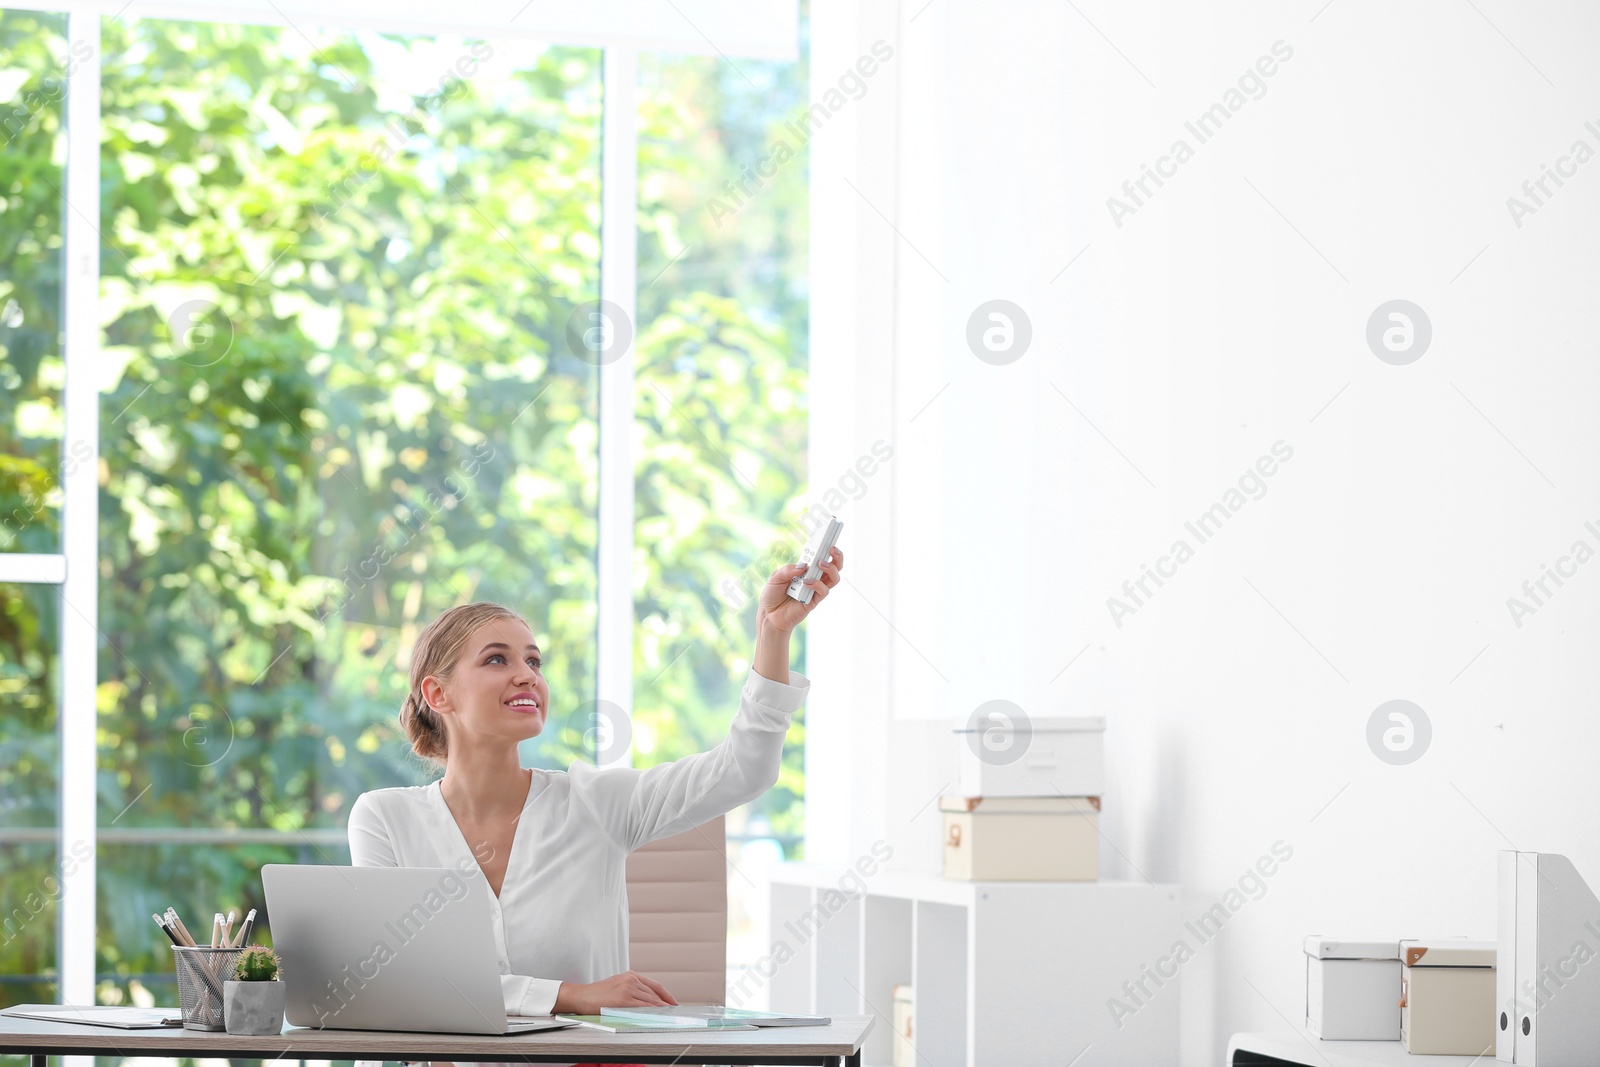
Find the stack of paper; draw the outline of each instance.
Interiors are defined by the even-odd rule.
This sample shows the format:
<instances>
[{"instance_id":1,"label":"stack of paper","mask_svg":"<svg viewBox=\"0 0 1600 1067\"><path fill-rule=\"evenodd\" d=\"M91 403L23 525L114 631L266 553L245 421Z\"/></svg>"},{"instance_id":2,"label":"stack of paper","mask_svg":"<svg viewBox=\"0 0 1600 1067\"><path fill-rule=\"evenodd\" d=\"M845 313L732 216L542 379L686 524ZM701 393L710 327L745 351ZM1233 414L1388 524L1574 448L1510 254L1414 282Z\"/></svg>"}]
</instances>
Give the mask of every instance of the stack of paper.
<instances>
[{"instance_id":1,"label":"stack of paper","mask_svg":"<svg viewBox=\"0 0 1600 1067\"><path fill-rule=\"evenodd\" d=\"M0 1010L0 1014L59 1022L69 1022L129 1029L176 1027L183 1025L179 1008L148 1008L105 1006L83 1006L40 1004L22 1004Z\"/></svg>"},{"instance_id":2,"label":"stack of paper","mask_svg":"<svg viewBox=\"0 0 1600 1067\"><path fill-rule=\"evenodd\" d=\"M646 1006L621 1008L603 1007L600 1012L607 1019L630 1019L667 1025L693 1027L709 1023L713 1025L745 1024L757 1027L828 1025L831 1021L830 1017L789 1014L732 1008L721 1005L701 1004L655 1007Z\"/></svg>"}]
</instances>

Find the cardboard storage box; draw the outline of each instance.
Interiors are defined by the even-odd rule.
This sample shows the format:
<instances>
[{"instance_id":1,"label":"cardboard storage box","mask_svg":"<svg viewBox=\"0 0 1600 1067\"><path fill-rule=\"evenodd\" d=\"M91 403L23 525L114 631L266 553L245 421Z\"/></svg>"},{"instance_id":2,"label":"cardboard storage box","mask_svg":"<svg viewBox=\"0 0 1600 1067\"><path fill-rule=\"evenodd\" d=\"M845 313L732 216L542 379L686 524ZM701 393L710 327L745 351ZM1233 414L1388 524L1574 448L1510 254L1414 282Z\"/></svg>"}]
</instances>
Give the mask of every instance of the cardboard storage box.
<instances>
[{"instance_id":1,"label":"cardboard storage box","mask_svg":"<svg viewBox=\"0 0 1600 1067\"><path fill-rule=\"evenodd\" d=\"M1098 831L1099 797L971 797L945 796L939 801L944 823L943 872L946 879L980 881L1096 881L1098 874Z\"/></svg>"},{"instance_id":2,"label":"cardboard storage box","mask_svg":"<svg viewBox=\"0 0 1600 1067\"><path fill-rule=\"evenodd\" d=\"M1399 943L1402 963L1401 1034L1406 1051L1412 1053L1494 1056L1495 1048L1495 984L1496 942L1460 939L1403 940Z\"/></svg>"},{"instance_id":3,"label":"cardboard storage box","mask_svg":"<svg viewBox=\"0 0 1600 1067\"><path fill-rule=\"evenodd\" d=\"M997 718L980 730L962 728L954 731L959 748L959 792L966 797L1016 797L1101 796L1104 791L1103 750L1105 718L1097 717L1042 717L1020 725Z\"/></svg>"},{"instance_id":4,"label":"cardboard storage box","mask_svg":"<svg viewBox=\"0 0 1600 1067\"><path fill-rule=\"evenodd\" d=\"M913 1030L914 998L912 985L896 984L892 988L892 1018L894 1034L893 1043L892 1067L916 1067Z\"/></svg>"},{"instance_id":5,"label":"cardboard storage box","mask_svg":"<svg viewBox=\"0 0 1600 1067\"><path fill-rule=\"evenodd\" d=\"M1306 973L1306 1027L1310 1034L1328 1040L1400 1040L1402 970L1398 940L1350 941L1312 934L1305 939Z\"/></svg>"}]
</instances>

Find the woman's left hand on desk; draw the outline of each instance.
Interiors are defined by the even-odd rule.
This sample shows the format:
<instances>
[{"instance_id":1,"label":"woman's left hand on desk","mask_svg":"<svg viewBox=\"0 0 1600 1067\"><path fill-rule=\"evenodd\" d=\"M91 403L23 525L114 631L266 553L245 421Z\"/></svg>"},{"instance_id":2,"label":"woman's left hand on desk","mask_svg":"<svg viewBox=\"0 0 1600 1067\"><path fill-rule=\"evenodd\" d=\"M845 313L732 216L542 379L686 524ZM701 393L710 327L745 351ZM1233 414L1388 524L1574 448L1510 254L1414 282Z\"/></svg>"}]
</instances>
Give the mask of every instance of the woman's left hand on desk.
<instances>
[{"instance_id":1,"label":"woman's left hand on desk","mask_svg":"<svg viewBox=\"0 0 1600 1067\"><path fill-rule=\"evenodd\" d=\"M632 969L599 982L584 984L563 982L559 987L553 1010L555 1014L599 1015L601 1007L659 1006L674 1005L678 1003L671 993L661 984Z\"/></svg>"}]
</instances>

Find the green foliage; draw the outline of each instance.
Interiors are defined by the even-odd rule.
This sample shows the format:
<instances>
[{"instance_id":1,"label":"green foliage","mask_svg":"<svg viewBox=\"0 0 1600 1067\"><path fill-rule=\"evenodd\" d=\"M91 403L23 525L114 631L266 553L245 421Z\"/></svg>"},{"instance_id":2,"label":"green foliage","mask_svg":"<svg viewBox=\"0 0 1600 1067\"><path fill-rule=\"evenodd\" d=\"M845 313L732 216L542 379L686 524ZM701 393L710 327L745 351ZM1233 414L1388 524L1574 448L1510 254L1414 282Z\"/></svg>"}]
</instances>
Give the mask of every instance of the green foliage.
<instances>
[{"instance_id":1,"label":"green foliage","mask_svg":"<svg viewBox=\"0 0 1600 1067\"><path fill-rule=\"evenodd\" d=\"M808 220L805 158L795 158L746 197L734 218L718 218L711 201L730 201L726 187L771 154L784 122L805 107L805 64L726 62L718 58L645 56L640 59L639 168L638 416L642 437L635 488L636 536L636 616L634 714L637 763L647 765L710 747L725 733L726 715L685 715L683 708L735 708L754 645L754 614L744 591L788 559L774 553L794 540L792 529L808 502L800 493L805 481L807 329L806 259ZM805 709L790 729L778 785L747 811L730 815L729 830L766 831L794 840L803 833L803 762ZM793 649L796 666L803 670L806 627L798 629Z\"/></svg>"},{"instance_id":2,"label":"green foliage","mask_svg":"<svg viewBox=\"0 0 1600 1067\"><path fill-rule=\"evenodd\" d=\"M59 552L60 518L56 473L61 461L63 363L60 342L60 313L62 294L62 209L66 41L66 16L31 12L0 13L0 76L6 91L0 91L0 348L5 354L0 363L0 551Z\"/></svg>"},{"instance_id":3,"label":"green foliage","mask_svg":"<svg viewBox=\"0 0 1600 1067\"><path fill-rule=\"evenodd\" d=\"M0 707L5 711L0 732L0 826L40 828L56 826L59 744L57 739L58 643L61 597L54 587L32 585L0 586ZM10 869L0 864L0 873Z\"/></svg>"},{"instance_id":4,"label":"green foliage","mask_svg":"<svg viewBox=\"0 0 1600 1067\"><path fill-rule=\"evenodd\" d=\"M261 945L252 945L245 948L235 960L234 979L241 981L276 981L279 974L279 960L276 954L271 948Z\"/></svg>"},{"instance_id":5,"label":"green foliage","mask_svg":"<svg viewBox=\"0 0 1600 1067\"><path fill-rule=\"evenodd\" d=\"M412 756L396 725L412 638L440 610L470 599L497 600L525 613L545 653L554 724L595 698L598 369L567 348L567 316L599 292L600 53L582 48L492 57L443 103L401 92L406 55L431 57L429 42L400 38L167 22L129 17L103 19L99 660L97 664L99 825L103 828L274 829L294 834L284 844L99 843L97 940L103 999L171 975L171 957L149 914L261 906L259 868L266 862L349 863L341 835L350 803L365 789L424 783L435 773ZM802 192L776 187L742 232L712 225L702 203L763 134L746 107L741 129L716 130L738 91L714 60L653 84L641 113L641 289L637 347L636 706L641 765L706 749L726 734L753 646L754 604L731 607L716 590L766 558L802 502L804 437L803 165L791 165ZM0 302L18 293L26 330L0 329L0 453L0 508L57 490L59 385L60 199L32 176L60 183L60 109L39 111L0 156ZM57 600L38 587L0 588L0 825L54 825ZM15 69L38 85L64 52L59 17L0 11L0 100ZM801 830L803 716L791 732L779 787L760 802L756 820L785 835ZM53 911L0 945L0 973L49 973L55 956ZM55 851L0 845L0 890L43 882ZM525 746L524 763L561 768L588 756L577 731L553 730ZM46 508L4 549L58 550ZM776 97L797 94L797 75L744 63ZM4 797L40 798L38 810L6 811ZM681 248L680 239L700 247L648 285ZM20 435L23 403L45 437ZM24 999L54 999L44 983Z\"/></svg>"}]
</instances>

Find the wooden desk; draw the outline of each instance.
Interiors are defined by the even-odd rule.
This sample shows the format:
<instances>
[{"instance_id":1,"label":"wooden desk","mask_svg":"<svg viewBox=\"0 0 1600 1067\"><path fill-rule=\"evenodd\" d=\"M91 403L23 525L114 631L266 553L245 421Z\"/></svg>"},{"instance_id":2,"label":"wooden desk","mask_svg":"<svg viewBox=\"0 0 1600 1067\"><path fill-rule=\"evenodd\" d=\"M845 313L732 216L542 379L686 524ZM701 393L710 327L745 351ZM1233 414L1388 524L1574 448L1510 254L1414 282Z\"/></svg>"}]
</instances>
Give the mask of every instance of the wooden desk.
<instances>
[{"instance_id":1,"label":"wooden desk","mask_svg":"<svg viewBox=\"0 0 1600 1067\"><path fill-rule=\"evenodd\" d=\"M872 1015L836 1016L828 1026L767 1028L716 1034L613 1034L582 1027L510 1036L312 1029L287 1026L281 1035L250 1037L175 1028L128 1030L82 1024L0 1016L0 1053L31 1056L31 1067L46 1067L46 1055L74 1055L232 1058L365 1059L433 1059L457 1061L522 1061L532 1063L697 1063L860 1067L860 1049L873 1021Z\"/></svg>"}]
</instances>

